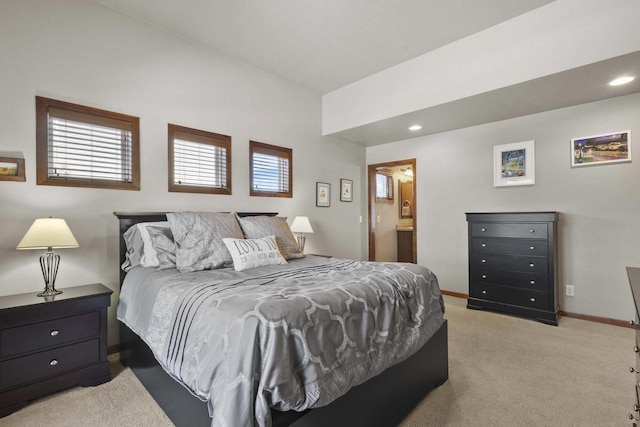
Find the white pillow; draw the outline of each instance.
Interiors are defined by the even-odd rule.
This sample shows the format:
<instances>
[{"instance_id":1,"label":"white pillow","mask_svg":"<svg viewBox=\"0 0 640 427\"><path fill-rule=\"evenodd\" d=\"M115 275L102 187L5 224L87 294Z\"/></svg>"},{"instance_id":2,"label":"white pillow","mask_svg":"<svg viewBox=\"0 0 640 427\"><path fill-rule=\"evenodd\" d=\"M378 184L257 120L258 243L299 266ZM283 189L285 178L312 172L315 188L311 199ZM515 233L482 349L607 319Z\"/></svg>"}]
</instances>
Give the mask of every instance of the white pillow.
<instances>
[{"instance_id":1,"label":"white pillow","mask_svg":"<svg viewBox=\"0 0 640 427\"><path fill-rule=\"evenodd\" d=\"M154 247L153 248L151 237L146 227L149 226L163 227L170 228L168 221L163 221L159 222L148 222L136 224L137 226L143 241L143 254L140 260L140 265L143 267L158 267L160 264L157 253Z\"/></svg>"},{"instance_id":2,"label":"white pillow","mask_svg":"<svg viewBox=\"0 0 640 427\"><path fill-rule=\"evenodd\" d=\"M222 239L231 255L233 260L234 270L241 271L257 267L271 265L279 265L288 264L278 249L275 236L267 236L256 239L244 239L224 238Z\"/></svg>"}]
</instances>

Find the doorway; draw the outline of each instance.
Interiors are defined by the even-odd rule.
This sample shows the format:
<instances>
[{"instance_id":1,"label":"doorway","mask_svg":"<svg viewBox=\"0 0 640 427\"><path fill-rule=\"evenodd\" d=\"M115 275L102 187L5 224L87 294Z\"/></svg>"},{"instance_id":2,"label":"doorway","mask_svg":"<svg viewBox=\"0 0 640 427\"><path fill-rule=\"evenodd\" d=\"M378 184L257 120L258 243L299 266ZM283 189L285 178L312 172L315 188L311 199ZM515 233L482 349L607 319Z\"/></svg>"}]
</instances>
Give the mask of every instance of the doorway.
<instances>
[{"instance_id":1,"label":"doorway","mask_svg":"<svg viewBox=\"0 0 640 427\"><path fill-rule=\"evenodd\" d=\"M368 165L368 217L369 261L399 261L417 263L417 182L416 159L411 159Z\"/></svg>"}]
</instances>

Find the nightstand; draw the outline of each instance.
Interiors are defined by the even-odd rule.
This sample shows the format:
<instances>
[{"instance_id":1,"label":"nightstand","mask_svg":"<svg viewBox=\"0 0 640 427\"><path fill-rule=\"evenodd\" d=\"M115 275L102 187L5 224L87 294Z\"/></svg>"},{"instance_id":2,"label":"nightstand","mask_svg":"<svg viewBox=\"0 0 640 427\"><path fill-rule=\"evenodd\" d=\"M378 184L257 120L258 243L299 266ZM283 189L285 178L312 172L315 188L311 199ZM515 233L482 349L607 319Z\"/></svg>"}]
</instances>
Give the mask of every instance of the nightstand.
<instances>
[{"instance_id":1,"label":"nightstand","mask_svg":"<svg viewBox=\"0 0 640 427\"><path fill-rule=\"evenodd\" d=\"M90 386L101 384L111 379L107 354L107 309L112 291L101 284L63 288L63 293L49 298L37 297L36 292L0 297L0 417L10 414L30 400L77 385Z\"/></svg>"}]
</instances>

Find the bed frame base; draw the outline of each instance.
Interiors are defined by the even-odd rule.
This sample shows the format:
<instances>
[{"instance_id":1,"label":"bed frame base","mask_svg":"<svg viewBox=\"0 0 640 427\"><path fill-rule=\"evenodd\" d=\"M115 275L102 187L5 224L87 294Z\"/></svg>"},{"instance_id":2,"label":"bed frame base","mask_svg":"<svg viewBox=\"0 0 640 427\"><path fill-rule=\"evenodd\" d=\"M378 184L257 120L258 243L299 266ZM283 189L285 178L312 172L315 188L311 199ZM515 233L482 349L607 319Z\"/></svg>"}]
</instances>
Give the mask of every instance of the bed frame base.
<instances>
[{"instance_id":1,"label":"bed frame base","mask_svg":"<svg viewBox=\"0 0 640 427\"><path fill-rule=\"evenodd\" d=\"M396 426L431 390L448 380L448 351L447 324L446 319L442 326L426 344L415 354L408 359L390 368L363 384L353 388L346 394L327 406L298 413L294 411L283 412L272 409L273 427L297 427L344 426L354 427L363 426ZM134 333L124 325L120 324L121 349L120 354L121 362L132 370L136 376L176 426L209 426L211 423L206 404L195 397L185 388L169 376L159 365L148 346Z\"/></svg>"}]
</instances>

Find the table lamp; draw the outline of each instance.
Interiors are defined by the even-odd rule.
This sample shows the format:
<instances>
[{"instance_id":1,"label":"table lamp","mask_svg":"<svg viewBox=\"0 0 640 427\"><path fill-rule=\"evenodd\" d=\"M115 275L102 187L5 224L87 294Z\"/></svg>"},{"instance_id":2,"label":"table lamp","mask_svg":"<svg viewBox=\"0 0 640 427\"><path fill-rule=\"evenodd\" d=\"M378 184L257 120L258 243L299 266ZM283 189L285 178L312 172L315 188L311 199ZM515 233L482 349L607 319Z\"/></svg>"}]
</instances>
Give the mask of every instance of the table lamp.
<instances>
[{"instance_id":1,"label":"table lamp","mask_svg":"<svg viewBox=\"0 0 640 427\"><path fill-rule=\"evenodd\" d=\"M48 251L40 257L40 263L45 283L45 287L44 291L38 294L39 297L46 297L60 294L63 292L55 289L55 282L60 260L60 256L52 250L55 248L75 248L80 246L63 218L38 218L33 223L18 245L16 249L20 250L35 249L45 249Z\"/></svg>"},{"instance_id":2,"label":"table lamp","mask_svg":"<svg viewBox=\"0 0 640 427\"><path fill-rule=\"evenodd\" d=\"M297 242L301 250L304 251L304 249L306 238L303 233L313 233L313 230L309 221L306 216L296 216L293 221L290 227L292 232L297 233Z\"/></svg>"}]
</instances>

